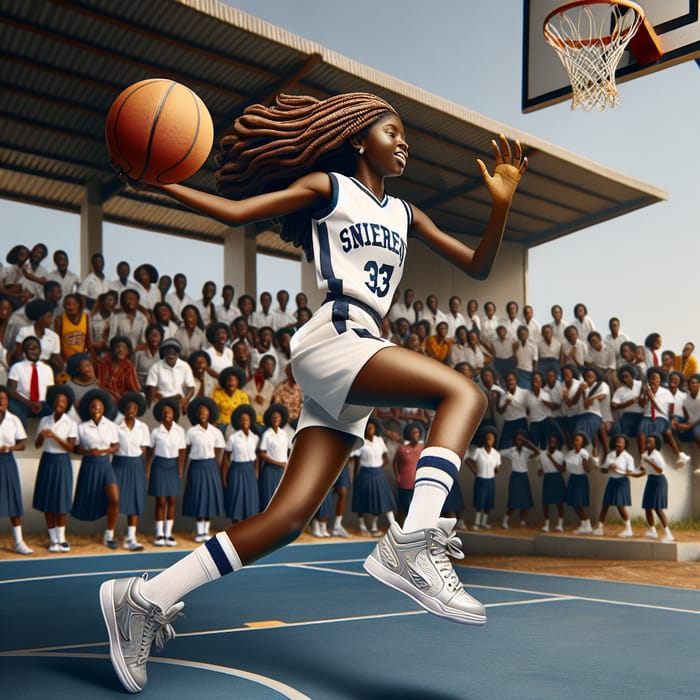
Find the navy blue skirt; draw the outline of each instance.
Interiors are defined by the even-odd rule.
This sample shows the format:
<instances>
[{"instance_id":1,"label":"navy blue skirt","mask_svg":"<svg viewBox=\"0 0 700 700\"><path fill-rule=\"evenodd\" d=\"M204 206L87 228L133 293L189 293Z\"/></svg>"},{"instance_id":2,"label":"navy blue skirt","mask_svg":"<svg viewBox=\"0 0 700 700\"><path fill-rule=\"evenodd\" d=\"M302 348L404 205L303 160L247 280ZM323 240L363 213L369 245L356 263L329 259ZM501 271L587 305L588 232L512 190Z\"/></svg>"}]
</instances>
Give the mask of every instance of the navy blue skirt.
<instances>
[{"instance_id":1,"label":"navy blue skirt","mask_svg":"<svg viewBox=\"0 0 700 700\"><path fill-rule=\"evenodd\" d=\"M589 486L589 480L587 474L570 474L566 489L566 504L574 508L588 507L590 505Z\"/></svg>"},{"instance_id":2,"label":"navy blue skirt","mask_svg":"<svg viewBox=\"0 0 700 700\"><path fill-rule=\"evenodd\" d=\"M350 483L349 468L346 464L337 479L335 483L333 488L349 488L351 484Z\"/></svg>"},{"instance_id":3,"label":"navy blue skirt","mask_svg":"<svg viewBox=\"0 0 700 700\"><path fill-rule=\"evenodd\" d=\"M493 508L495 500L495 478L486 478L477 476L474 482L473 499L472 506L478 511L487 511Z\"/></svg>"},{"instance_id":4,"label":"navy blue skirt","mask_svg":"<svg viewBox=\"0 0 700 700\"><path fill-rule=\"evenodd\" d=\"M314 517L318 519L322 519L329 518L335 514L335 502L333 497L332 490L327 493L327 494L320 506Z\"/></svg>"},{"instance_id":5,"label":"navy blue skirt","mask_svg":"<svg viewBox=\"0 0 700 700\"><path fill-rule=\"evenodd\" d=\"M630 481L628 476L614 478L609 478L604 492L603 501L603 506L631 506L631 494Z\"/></svg>"},{"instance_id":6,"label":"navy blue skirt","mask_svg":"<svg viewBox=\"0 0 700 700\"><path fill-rule=\"evenodd\" d=\"M151 466L148 490L148 495L155 497L175 497L179 496L181 488L181 479L178 472L178 457L168 458L155 456L152 462Z\"/></svg>"},{"instance_id":7,"label":"navy blue skirt","mask_svg":"<svg viewBox=\"0 0 700 700\"><path fill-rule=\"evenodd\" d=\"M108 455L92 456L84 455L82 459L80 469L78 474L76 488L71 511L71 515L79 520L94 521L105 515L107 510L107 498L105 492L105 487L118 482L110 459Z\"/></svg>"},{"instance_id":8,"label":"navy blue skirt","mask_svg":"<svg viewBox=\"0 0 700 700\"><path fill-rule=\"evenodd\" d=\"M142 456L131 457L127 456L114 455L112 464L119 488L120 513L128 515L140 515L145 511L146 495L146 481L144 460Z\"/></svg>"},{"instance_id":9,"label":"navy blue skirt","mask_svg":"<svg viewBox=\"0 0 700 700\"><path fill-rule=\"evenodd\" d=\"M224 514L224 501L223 488L219 468L215 458L191 460L188 471L187 481L184 494L182 512L184 516L206 519Z\"/></svg>"},{"instance_id":10,"label":"navy blue skirt","mask_svg":"<svg viewBox=\"0 0 700 700\"><path fill-rule=\"evenodd\" d=\"M566 487L563 475L559 472L554 472L550 473L545 473L543 477L542 492L542 505L557 505L565 502L566 492Z\"/></svg>"},{"instance_id":11,"label":"navy blue skirt","mask_svg":"<svg viewBox=\"0 0 700 700\"><path fill-rule=\"evenodd\" d=\"M265 510L277 488L282 478L284 472L284 468L278 465L271 464L263 460L258 482L259 488L259 507L261 511Z\"/></svg>"},{"instance_id":12,"label":"navy blue skirt","mask_svg":"<svg viewBox=\"0 0 700 700\"><path fill-rule=\"evenodd\" d=\"M24 515L18 467L12 451L5 453L0 453L0 517L20 517Z\"/></svg>"},{"instance_id":13,"label":"navy blue skirt","mask_svg":"<svg viewBox=\"0 0 700 700\"><path fill-rule=\"evenodd\" d=\"M464 509L465 505L462 493L457 481L455 480L449 492L442 508L442 512L449 513L458 513Z\"/></svg>"},{"instance_id":14,"label":"navy blue skirt","mask_svg":"<svg viewBox=\"0 0 700 700\"><path fill-rule=\"evenodd\" d=\"M352 501L352 512L377 515L387 512L396 510L396 502L385 475L382 467L361 467L354 485Z\"/></svg>"},{"instance_id":15,"label":"navy blue skirt","mask_svg":"<svg viewBox=\"0 0 700 700\"><path fill-rule=\"evenodd\" d=\"M639 426L643 415L640 413L623 412L620 416L619 421L619 433L629 437L637 436L639 432Z\"/></svg>"},{"instance_id":16,"label":"navy blue skirt","mask_svg":"<svg viewBox=\"0 0 700 700\"><path fill-rule=\"evenodd\" d=\"M528 473L524 472L512 472L509 479L507 509L517 509L521 510L531 508L534 504L530 486Z\"/></svg>"},{"instance_id":17,"label":"navy blue skirt","mask_svg":"<svg viewBox=\"0 0 700 700\"><path fill-rule=\"evenodd\" d=\"M533 422L531 422L529 426L530 438L533 443L541 449L547 449L549 438L554 429L553 424L553 420L549 418L545 418L544 420Z\"/></svg>"},{"instance_id":18,"label":"navy blue skirt","mask_svg":"<svg viewBox=\"0 0 700 700\"><path fill-rule=\"evenodd\" d=\"M70 455L66 453L53 453L43 452L40 459L35 483L32 507L44 513L67 513L71 508L73 488L73 470Z\"/></svg>"},{"instance_id":19,"label":"navy blue skirt","mask_svg":"<svg viewBox=\"0 0 700 700\"><path fill-rule=\"evenodd\" d=\"M668 505L668 484L665 475L661 474L648 474L642 501L642 509L649 510L666 509Z\"/></svg>"},{"instance_id":20,"label":"navy blue skirt","mask_svg":"<svg viewBox=\"0 0 700 700\"><path fill-rule=\"evenodd\" d=\"M574 425L574 433L581 432L586 435L591 444L594 440L602 423L602 418L596 414L592 413L582 413L577 416Z\"/></svg>"},{"instance_id":21,"label":"navy blue skirt","mask_svg":"<svg viewBox=\"0 0 700 700\"><path fill-rule=\"evenodd\" d=\"M260 512L260 504L258 486L256 478L254 462L236 462L232 461L227 472L227 484L224 494L224 511L226 516L234 520L243 520Z\"/></svg>"},{"instance_id":22,"label":"navy blue skirt","mask_svg":"<svg viewBox=\"0 0 700 700\"><path fill-rule=\"evenodd\" d=\"M647 436L657 433L663 436L669 425L668 421L664 418L657 418L652 420L650 417L643 417L640 421L637 434Z\"/></svg>"}]
</instances>

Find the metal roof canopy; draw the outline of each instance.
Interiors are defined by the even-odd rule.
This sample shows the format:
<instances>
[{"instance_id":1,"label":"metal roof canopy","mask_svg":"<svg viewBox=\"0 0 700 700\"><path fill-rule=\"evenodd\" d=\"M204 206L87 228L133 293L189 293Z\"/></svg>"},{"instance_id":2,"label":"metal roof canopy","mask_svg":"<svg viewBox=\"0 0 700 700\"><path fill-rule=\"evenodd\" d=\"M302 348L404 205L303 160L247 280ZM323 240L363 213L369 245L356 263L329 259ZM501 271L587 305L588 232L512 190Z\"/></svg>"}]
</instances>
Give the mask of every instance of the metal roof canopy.
<instances>
[{"instance_id":1,"label":"metal roof canopy","mask_svg":"<svg viewBox=\"0 0 700 700\"><path fill-rule=\"evenodd\" d=\"M125 86L149 77L167 77L191 86L209 106L218 137L250 103L269 103L276 94L287 91L324 97L341 92L360 91L374 92L394 105L403 118L412 154L404 176L386 183L388 191L425 209L441 229L454 233L480 236L490 212L490 201L474 158L492 161L491 138L498 133L522 141L531 165L511 208L505 240L532 247L667 198L666 192L459 106L221 3L211 0L42 0L0 0L0 197L78 213L88 180L101 185L105 221L213 242L223 242L227 226L196 214L165 197L124 189L110 167L104 141L104 119L112 101ZM269 224L259 226L257 251L298 259L299 251L281 241ZM187 184L214 192L214 156Z\"/></svg>"}]
</instances>

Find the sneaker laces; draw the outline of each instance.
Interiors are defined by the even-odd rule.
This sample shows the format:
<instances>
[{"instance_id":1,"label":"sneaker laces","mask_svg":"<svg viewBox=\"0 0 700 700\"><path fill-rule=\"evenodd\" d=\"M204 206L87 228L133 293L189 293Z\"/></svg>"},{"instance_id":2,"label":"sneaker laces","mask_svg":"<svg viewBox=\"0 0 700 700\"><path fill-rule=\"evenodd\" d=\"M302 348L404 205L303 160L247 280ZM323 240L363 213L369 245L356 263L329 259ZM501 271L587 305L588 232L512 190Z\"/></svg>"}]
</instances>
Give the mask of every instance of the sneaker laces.
<instances>
[{"instance_id":1,"label":"sneaker laces","mask_svg":"<svg viewBox=\"0 0 700 700\"><path fill-rule=\"evenodd\" d=\"M465 555L462 549L462 542L455 532L448 533L439 528L430 531L431 543L429 548L434 563L446 583L448 590L455 591L463 590L461 582L456 574L448 557L448 556L456 559L463 559Z\"/></svg>"},{"instance_id":2,"label":"sneaker laces","mask_svg":"<svg viewBox=\"0 0 700 700\"><path fill-rule=\"evenodd\" d=\"M138 658L136 663L141 665L147 662L151 647L154 640L158 650L162 650L167 642L176 637L176 633L171 623L177 618L182 616L181 607L176 605L171 608L168 614L164 614L157 606L153 606L151 610L148 614L145 621Z\"/></svg>"}]
</instances>

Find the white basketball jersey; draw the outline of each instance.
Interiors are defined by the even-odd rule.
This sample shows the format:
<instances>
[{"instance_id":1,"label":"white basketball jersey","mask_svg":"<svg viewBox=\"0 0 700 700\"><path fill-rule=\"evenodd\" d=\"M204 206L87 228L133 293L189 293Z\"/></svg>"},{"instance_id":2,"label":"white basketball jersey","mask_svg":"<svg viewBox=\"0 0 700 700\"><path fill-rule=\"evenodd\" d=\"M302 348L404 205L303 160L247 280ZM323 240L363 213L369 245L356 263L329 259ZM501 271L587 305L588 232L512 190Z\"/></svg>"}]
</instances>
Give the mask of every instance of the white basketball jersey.
<instances>
[{"instance_id":1,"label":"white basketball jersey","mask_svg":"<svg viewBox=\"0 0 700 700\"><path fill-rule=\"evenodd\" d=\"M318 288L335 296L345 295L363 302L376 310L381 318L386 315L402 275L407 247L407 234L412 221L412 209L402 200L386 195L380 202L371 191L355 179L335 173L330 173L333 191L331 200L325 210L314 212L312 220L314 256Z\"/></svg>"}]
</instances>

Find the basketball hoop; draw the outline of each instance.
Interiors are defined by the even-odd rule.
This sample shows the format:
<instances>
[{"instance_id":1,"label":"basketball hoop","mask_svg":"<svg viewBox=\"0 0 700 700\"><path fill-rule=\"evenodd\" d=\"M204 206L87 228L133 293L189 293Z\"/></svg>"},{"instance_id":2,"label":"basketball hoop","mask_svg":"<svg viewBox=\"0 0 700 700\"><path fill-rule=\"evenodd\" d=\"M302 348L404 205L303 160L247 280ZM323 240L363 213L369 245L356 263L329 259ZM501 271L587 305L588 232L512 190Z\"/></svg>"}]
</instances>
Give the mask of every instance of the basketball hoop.
<instances>
[{"instance_id":1,"label":"basketball hoop","mask_svg":"<svg viewBox=\"0 0 700 700\"><path fill-rule=\"evenodd\" d=\"M638 62L643 65L657 61L662 54L657 35L645 17L643 9L637 4L628 0L578 0L557 8L546 17L543 24L544 38L556 52L569 76L573 92L571 110L580 105L586 112L594 108L601 112L606 106L613 108L620 102L615 82L615 71L628 44Z\"/></svg>"}]
</instances>

